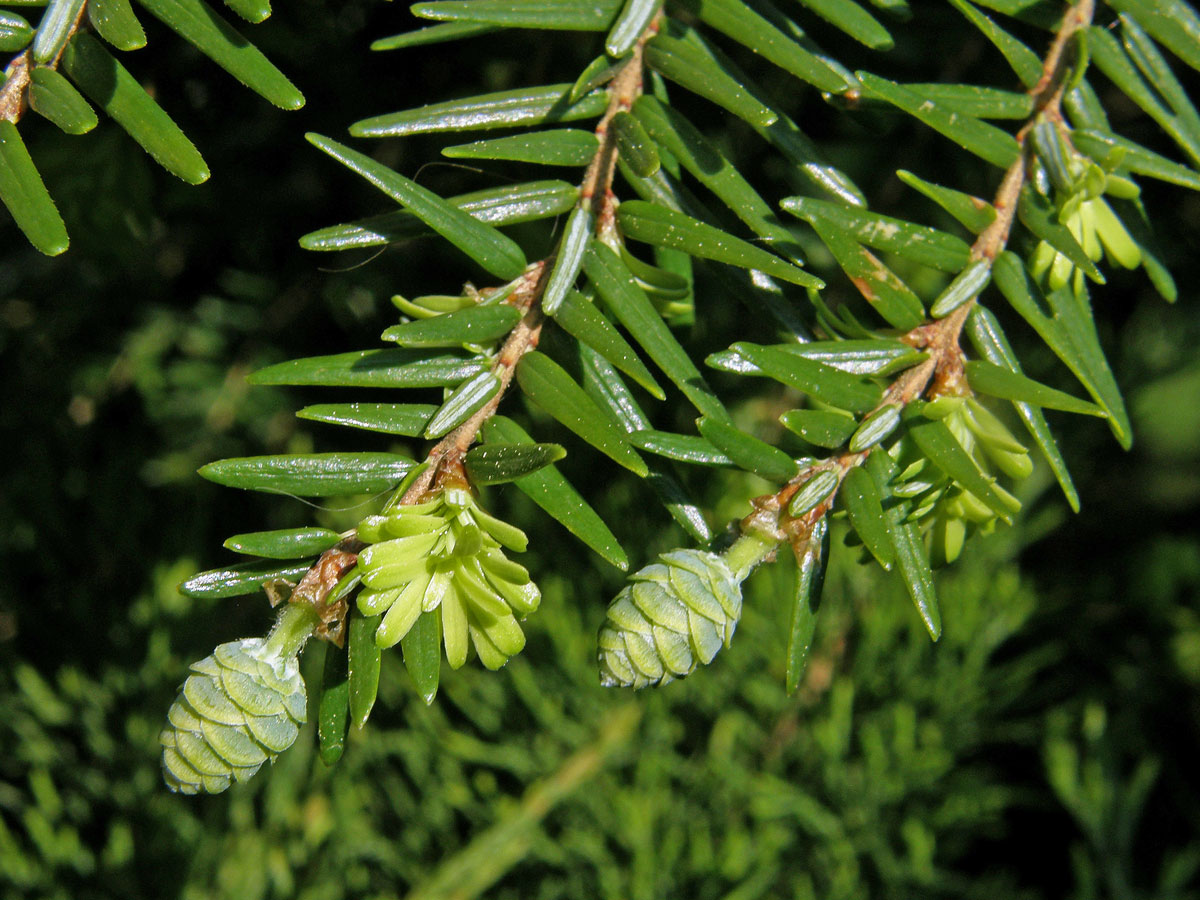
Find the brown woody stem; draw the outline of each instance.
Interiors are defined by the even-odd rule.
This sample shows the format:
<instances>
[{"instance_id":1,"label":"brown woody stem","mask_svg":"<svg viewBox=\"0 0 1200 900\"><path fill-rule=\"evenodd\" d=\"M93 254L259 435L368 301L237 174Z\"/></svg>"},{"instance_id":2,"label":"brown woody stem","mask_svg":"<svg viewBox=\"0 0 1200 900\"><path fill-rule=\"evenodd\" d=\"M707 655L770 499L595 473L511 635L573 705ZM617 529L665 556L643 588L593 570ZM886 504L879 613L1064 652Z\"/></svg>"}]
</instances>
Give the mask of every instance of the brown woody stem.
<instances>
[{"instance_id":1,"label":"brown woody stem","mask_svg":"<svg viewBox=\"0 0 1200 900\"><path fill-rule=\"evenodd\" d=\"M615 137L610 128L611 120L620 112L629 111L643 89L644 77L644 43L658 30L661 13L653 21L635 45L628 60L613 79L610 86L608 107L594 130L600 145L587 169L580 190L579 206L593 212L596 222L596 232L603 238L615 230L615 199L612 190L618 156Z\"/></svg>"}]
</instances>

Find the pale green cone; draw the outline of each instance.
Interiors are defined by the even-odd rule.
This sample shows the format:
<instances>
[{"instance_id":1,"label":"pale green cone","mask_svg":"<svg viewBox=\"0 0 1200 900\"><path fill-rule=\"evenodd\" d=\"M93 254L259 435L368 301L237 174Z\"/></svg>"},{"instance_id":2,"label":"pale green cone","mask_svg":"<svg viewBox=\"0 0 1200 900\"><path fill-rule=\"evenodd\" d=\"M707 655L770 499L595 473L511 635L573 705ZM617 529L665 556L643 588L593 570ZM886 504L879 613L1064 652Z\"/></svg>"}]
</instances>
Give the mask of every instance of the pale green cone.
<instances>
[{"instance_id":1,"label":"pale green cone","mask_svg":"<svg viewBox=\"0 0 1200 900\"><path fill-rule=\"evenodd\" d=\"M647 566L630 576L630 583L612 600L598 637L598 662L603 686L631 686L637 688L681 678L691 673L699 663L709 664L723 645L729 645L741 613L742 598L739 582L724 559L712 552L684 549L660 555L659 562Z\"/></svg>"},{"instance_id":2,"label":"pale green cone","mask_svg":"<svg viewBox=\"0 0 1200 900\"><path fill-rule=\"evenodd\" d=\"M168 726L161 732L163 778L170 790L186 794L223 792L234 781L244 781L293 744L306 717L307 694L298 666L298 652L312 625L305 612L289 606L271 637L245 639L218 645L213 654L192 665L191 670L168 714ZM275 636L284 628L293 632L286 641Z\"/></svg>"}]
</instances>

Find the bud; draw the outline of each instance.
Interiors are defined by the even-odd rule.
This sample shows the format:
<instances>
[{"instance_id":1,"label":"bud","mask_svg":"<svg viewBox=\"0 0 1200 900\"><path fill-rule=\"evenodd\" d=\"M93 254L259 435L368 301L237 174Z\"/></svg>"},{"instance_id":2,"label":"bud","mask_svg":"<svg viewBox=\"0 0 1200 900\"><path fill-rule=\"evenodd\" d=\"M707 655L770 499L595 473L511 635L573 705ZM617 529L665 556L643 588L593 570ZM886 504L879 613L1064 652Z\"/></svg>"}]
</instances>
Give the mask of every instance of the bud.
<instances>
[{"instance_id":1,"label":"bud","mask_svg":"<svg viewBox=\"0 0 1200 900\"><path fill-rule=\"evenodd\" d=\"M356 602L365 616L384 616L374 638L380 647L391 647L405 636L422 613L439 611L447 660L454 669L464 665L471 644L486 667L497 669L524 647L525 636L516 618L523 618L538 607L541 595L525 568L505 557L502 547L522 553L528 542L523 532L481 510L467 488L447 487L424 503L394 507L386 516L373 516L359 526L358 537L371 545L359 553L358 564L364 586Z\"/></svg>"},{"instance_id":2,"label":"bud","mask_svg":"<svg viewBox=\"0 0 1200 900\"><path fill-rule=\"evenodd\" d=\"M192 665L191 670L168 714L168 725L161 734L163 778L170 790L186 794L223 792L234 781L245 781L256 773L265 761L272 761L294 742L306 717L306 690L298 666L298 645L280 648L280 641L255 638L220 644L211 655Z\"/></svg>"},{"instance_id":3,"label":"bud","mask_svg":"<svg viewBox=\"0 0 1200 900\"><path fill-rule=\"evenodd\" d=\"M1100 261L1103 256L1102 246L1096 232L1096 202L1089 199L1080 201L1074 212L1065 220L1068 230L1076 240L1088 258L1094 262Z\"/></svg>"},{"instance_id":4,"label":"bud","mask_svg":"<svg viewBox=\"0 0 1200 900\"><path fill-rule=\"evenodd\" d=\"M658 562L645 567L630 577L630 583L613 599L599 633L598 660L602 685L639 687L666 682L689 675L699 663L709 664L723 644L728 646L741 614L741 592L739 582L722 556L706 551L687 549L661 554Z\"/></svg>"},{"instance_id":5,"label":"bud","mask_svg":"<svg viewBox=\"0 0 1200 900\"><path fill-rule=\"evenodd\" d=\"M1040 281L1044 278L1057 258L1058 254L1050 244L1043 240L1038 243L1029 261L1029 269L1034 278Z\"/></svg>"}]
</instances>

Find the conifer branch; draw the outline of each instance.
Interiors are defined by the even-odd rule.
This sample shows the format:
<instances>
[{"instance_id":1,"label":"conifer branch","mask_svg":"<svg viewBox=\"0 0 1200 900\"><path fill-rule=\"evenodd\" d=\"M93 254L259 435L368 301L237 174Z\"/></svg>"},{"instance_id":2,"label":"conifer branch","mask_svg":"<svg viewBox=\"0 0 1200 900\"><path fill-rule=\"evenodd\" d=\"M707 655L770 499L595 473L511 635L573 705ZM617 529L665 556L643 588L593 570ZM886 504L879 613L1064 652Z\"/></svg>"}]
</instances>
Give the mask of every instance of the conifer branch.
<instances>
[{"instance_id":1,"label":"conifer branch","mask_svg":"<svg viewBox=\"0 0 1200 900\"><path fill-rule=\"evenodd\" d=\"M492 370L500 379L500 389L488 403L436 445L427 456L428 469L407 489L400 503L413 503L443 483L467 483L462 460L484 424L495 414L511 383L521 358L537 346L544 320L540 304L556 254L530 265L510 302L524 314L506 340L496 358ZM615 199L612 188L618 154L616 140L609 127L614 115L630 109L642 90L644 79L644 44L657 31L660 13L637 42L630 56L610 84L608 105L594 131L599 143L582 179L577 207L594 214L597 232L602 234L615 228Z\"/></svg>"},{"instance_id":2,"label":"conifer branch","mask_svg":"<svg viewBox=\"0 0 1200 900\"><path fill-rule=\"evenodd\" d=\"M522 311L522 318L509 334L495 358L491 371L499 378L500 388L485 405L436 444L427 454L425 470L406 490L399 501L400 506L417 503L439 488L469 483L464 466L464 457L486 422L496 413L511 384L521 359L537 347L545 319L541 302L557 253L530 265L506 302ZM644 80L644 48L646 41L658 31L661 12L647 28L610 84L608 105L595 130L598 146L581 183L577 207L593 213L600 235L615 229L616 198L612 190L618 154L617 142L609 127L614 116L623 111L628 112L642 91ZM352 531L340 546L321 555L302 584L307 584L313 574L329 567L336 554L344 554L346 548L358 544ZM325 622L335 641L339 641L346 608L342 601L337 612L339 620L336 624ZM295 602L313 602L307 593L296 591L292 596Z\"/></svg>"},{"instance_id":3,"label":"conifer branch","mask_svg":"<svg viewBox=\"0 0 1200 900\"><path fill-rule=\"evenodd\" d=\"M977 237L970 250L970 260L994 262L1007 245L1018 207L1020 193L1028 178L1030 149L1026 137L1040 118L1062 119L1061 104L1064 87L1071 72L1070 43L1073 36L1090 25L1094 12L1094 0L1080 0L1067 10L1044 60L1042 77L1028 92L1033 101L1033 114L1015 135L1021 151L1005 173L992 202L997 216ZM874 447L860 452L845 452L805 468L777 493L754 499L754 511L741 522L744 531L773 531L788 538L799 555L805 551L814 527L831 509L847 472L865 462ZM923 396L970 396L960 341L962 332L977 298L972 297L944 318L918 326L899 339L929 354L927 359L904 372L888 386L876 410L891 406L902 409ZM817 474L829 470L837 476L837 485L825 500L799 518L780 521L780 515L794 495Z\"/></svg>"},{"instance_id":4,"label":"conifer branch","mask_svg":"<svg viewBox=\"0 0 1200 900\"><path fill-rule=\"evenodd\" d=\"M974 394L1012 402L1075 508L1079 500L1042 409L1106 416L1120 441L1130 434L1123 402L1086 317L1069 334L1057 332L1068 299L1087 317L1086 276L1099 283L1101 252L1128 269L1142 261L1160 293L1173 298L1175 283L1120 214L1143 214L1131 172L1200 190L1200 175L1110 132L1083 77L1085 29L1098 66L1196 159L1200 158L1195 111L1131 13L1120 12L1135 73L1106 31L1089 28L1096 0L1069 4L1042 57L967 4L955 4L992 39L1028 90L1025 94L961 84L901 84L863 70L854 76L869 100L887 102L1003 172L991 203L900 172L977 236L971 246L952 233L868 210L861 193L708 38L713 31L826 93L857 98L845 68L785 33L786 14L761 15L740 0L684 4L664 16L661 1L637 0L612 8L604 51L575 81L492 92L364 119L350 128L356 138L546 125L599 118L592 132L556 127L443 148L446 157L583 166L575 184L555 178L443 198L365 154L317 134L308 139L398 203L401 209L314 232L301 241L312 250L374 246L433 231L489 272L499 286L395 301L408 317L382 335L400 347L291 360L258 373L262 384L446 388L443 403L330 404L305 410L300 417L436 441L421 463L397 453L292 454L221 461L202 474L233 488L389 492L383 509L340 535L320 528L238 535L225 546L289 563L202 573L188 584L227 596L263 586L296 625L338 645L347 622L351 716L365 723L378 681L379 652L404 640L404 661L426 703L435 696L442 657L455 669L474 656L497 669L526 645L519 621L537 609L541 593L527 570L504 554L528 549L526 533L479 508L472 486L513 483L604 559L625 570L630 558L602 518L552 464L567 451L496 414L515 380L528 401L651 486L697 545L708 547L712 530L682 484L638 454L750 472L784 488L755 500L738 540L724 550L681 548L634 572L610 605L596 643L602 684L641 687L685 677L729 644L742 612L741 581L787 541L798 556L785 684L795 691L809 652L829 547L830 509L842 505L864 551L902 578L933 640L942 633L932 569L956 559L969 535L1009 521L1022 504L1003 485L1028 477L1034 465L1028 448ZM802 460L742 429L701 376L693 350L668 325L696 301L692 259L707 259L815 290L825 285L805 269L790 231L720 146L663 97L642 96L649 69L755 129L835 202L804 196L784 198L780 207L806 221L890 330L872 329L813 300L828 340L766 346L739 341L706 361L716 369L771 379L807 395L811 409L788 410L779 420L828 457ZM388 42L394 48L511 27L598 31L606 22L599 4L419 3L417 14L448 21ZM1028 379L980 294L994 277L997 289L1080 379L1094 403ZM642 354L701 412L696 435L657 430L632 396L626 375L660 401L667 396ZM956 275L930 304L871 250ZM565 217L553 251L533 263L505 225ZM164 756L176 789L222 790L229 780L197 783L179 761L196 733L173 721ZM548 317L579 343L582 378L536 350ZM708 190L754 235L748 241L718 226L684 180ZM888 30L870 16L836 26L875 50L892 46ZM1007 251L1019 207L1023 227L1042 241L1026 266ZM638 199L620 204L612 186L618 165ZM794 333L805 333L779 295L771 309ZM323 760L341 753L336 733L319 730ZM289 100L260 66L264 96ZM626 240L655 248L651 264L626 247ZM1141 85L1145 79L1160 87L1171 114ZM980 359L965 360L963 334L969 332ZM1014 133L988 122L1026 119ZM1177 49L1156 19L1153 37ZM355 646L375 662L357 669ZM341 691L329 669L331 705ZM471 449L486 427L488 446Z\"/></svg>"}]
</instances>

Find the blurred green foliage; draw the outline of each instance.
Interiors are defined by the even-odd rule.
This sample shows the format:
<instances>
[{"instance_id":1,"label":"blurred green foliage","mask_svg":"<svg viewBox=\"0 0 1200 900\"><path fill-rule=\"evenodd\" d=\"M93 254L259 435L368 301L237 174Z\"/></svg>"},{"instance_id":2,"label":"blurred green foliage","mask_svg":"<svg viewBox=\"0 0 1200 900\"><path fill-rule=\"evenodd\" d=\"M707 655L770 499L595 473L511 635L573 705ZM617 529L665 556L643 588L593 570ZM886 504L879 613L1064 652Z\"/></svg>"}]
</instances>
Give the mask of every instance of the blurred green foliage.
<instances>
[{"instance_id":1,"label":"blurred green foliage","mask_svg":"<svg viewBox=\"0 0 1200 900\"><path fill-rule=\"evenodd\" d=\"M946 634L932 646L903 594L845 558L829 575L813 659L801 691L789 700L782 689L788 561L754 576L734 645L708 670L660 691L629 694L599 689L592 663L594 632L619 579L519 499L498 491L487 499L532 536L528 561L546 596L523 654L496 675L470 667L446 676L433 707L420 703L397 659L386 659L378 709L335 769L322 766L309 733L268 773L219 797L170 796L159 781L157 730L187 663L221 641L262 631L269 614L262 599L200 604L177 594L178 581L221 560L213 549L237 526L342 525L358 513L268 501L203 484L193 470L218 456L331 448L332 433L297 428L294 396L242 383L245 373L277 359L360 346L389 322L387 298L402 274L408 292L460 282L452 259L407 246L332 274L294 246L303 231L362 213L367 188L349 198L299 134L308 128L338 135L352 118L457 91L496 90L586 63L590 49L567 39L530 48L493 41L380 57L362 51L370 39L398 30L395 13L368 4L304 1L279 12L255 37L310 97L307 110L289 117L212 81L192 54L153 40L142 63L178 101L215 174L210 185L186 189L145 162L114 132L77 139L68 157L34 127L28 138L75 239L68 257L50 262L28 248L8 223L0 263L0 442L5 446L0 518L0 896L15 898L665 897L1180 898L1200 896L1200 779L1193 761L1200 738L1200 544L1192 515L1199 497L1196 346L1200 321L1190 289L1169 309L1140 287L1103 294L1098 319L1133 412L1139 443L1122 455L1099 424L1077 423L1062 435L1083 497L1083 516L1071 519L1052 492L1032 496L1024 525L977 545L941 582ZM878 140L873 113L849 122L802 99L812 129L860 182L879 189L881 210L903 201L891 171L918 156L950 152L922 138L909 147ZM1181 286L1200 276L1183 240L1200 226L1200 204L1162 194L1160 225ZM979 67L980 39L949 20L942 38L955 52L929 63L926 48L899 45L896 58L915 69ZM683 542L664 515L633 522L618 514L628 546L657 551ZM740 314L715 295L700 298L695 339L717 344ZM723 476L689 485L732 518L756 486ZM788 177L735 129L715 135L759 180ZM446 194L487 182L481 174L441 165L423 175ZM602 512L626 509L629 499L574 471ZM430 159L420 139L386 148L390 165ZM305 655L306 678L319 677L321 647ZM738 416L769 416L749 397Z\"/></svg>"}]
</instances>

